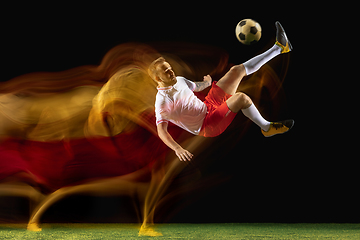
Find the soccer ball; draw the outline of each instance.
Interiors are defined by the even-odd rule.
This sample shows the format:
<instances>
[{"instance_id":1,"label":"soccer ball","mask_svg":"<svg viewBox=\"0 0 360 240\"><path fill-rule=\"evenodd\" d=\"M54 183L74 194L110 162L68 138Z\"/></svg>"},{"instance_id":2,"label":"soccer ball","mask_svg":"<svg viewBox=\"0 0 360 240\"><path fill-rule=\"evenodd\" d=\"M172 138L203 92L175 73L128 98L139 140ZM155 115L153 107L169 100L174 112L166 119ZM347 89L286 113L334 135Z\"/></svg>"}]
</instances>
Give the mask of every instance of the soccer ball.
<instances>
[{"instance_id":1,"label":"soccer ball","mask_svg":"<svg viewBox=\"0 0 360 240\"><path fill-rule=\"evenodd\" d=\"M251 19L242 19L236 26L235 32L236 34L237 39L242 43L246 45L250 45L254 44L260 40L261 36L261 27L259 23Z\"/></svg>"}]
</instances>

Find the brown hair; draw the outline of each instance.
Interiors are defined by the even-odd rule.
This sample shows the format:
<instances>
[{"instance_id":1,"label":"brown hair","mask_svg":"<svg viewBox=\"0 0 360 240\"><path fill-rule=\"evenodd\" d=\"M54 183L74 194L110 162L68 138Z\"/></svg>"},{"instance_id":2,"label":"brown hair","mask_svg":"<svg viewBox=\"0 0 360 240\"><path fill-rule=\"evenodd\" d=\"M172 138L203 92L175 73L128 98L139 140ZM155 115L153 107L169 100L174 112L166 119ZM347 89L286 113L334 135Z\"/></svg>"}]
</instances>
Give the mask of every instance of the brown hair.
<instances>
[{"instance_id":1,"label":"brown hair","mask_svg":"<svg viewBox=\"0 0 360 240\"><path fill-rule=\"evenodd\" d=\"M156 78L157 74L157 68L156 70L157 65L165 62L166 61L163 57L159 57L150 64L148 69L148 73L153 80L157 82Z\"/></svg>"}]
</instances>

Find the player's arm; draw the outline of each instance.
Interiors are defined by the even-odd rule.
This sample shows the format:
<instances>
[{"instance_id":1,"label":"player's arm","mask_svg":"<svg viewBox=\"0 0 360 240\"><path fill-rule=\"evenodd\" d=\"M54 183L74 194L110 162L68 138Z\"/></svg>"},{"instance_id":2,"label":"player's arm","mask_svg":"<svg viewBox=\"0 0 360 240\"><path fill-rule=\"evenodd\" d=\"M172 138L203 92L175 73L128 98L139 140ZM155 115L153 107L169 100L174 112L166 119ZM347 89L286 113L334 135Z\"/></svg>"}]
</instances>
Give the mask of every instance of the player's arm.
<instances>
[{"instance_id":1,"label":"player's arm","mask_svg":"<svg viewBox=\"0 0 360 240\"><path fill-rule=\"evenodd\" d=\"M167 130L168 124L167 122L162 122L157 125L157 127L158 135L163 142L170 148L175 151L176 154L180 160L181 161L190 161L193 156L193 154L186 150L181 147L172 137L168 132Z\"/></svg>"},{"instance_id":2,"label":"player's arm","mask_svg":"<svg viewBox=\"0 0 360 240\"><path fill-rule=\"evenodd\" d=\"M205 75L202 82L194 82L196 86L194 90L194 92L199 92L210 86L211 84L212 79L210 75L206 75L206 77Z\"/></svg>"}]
</instances>

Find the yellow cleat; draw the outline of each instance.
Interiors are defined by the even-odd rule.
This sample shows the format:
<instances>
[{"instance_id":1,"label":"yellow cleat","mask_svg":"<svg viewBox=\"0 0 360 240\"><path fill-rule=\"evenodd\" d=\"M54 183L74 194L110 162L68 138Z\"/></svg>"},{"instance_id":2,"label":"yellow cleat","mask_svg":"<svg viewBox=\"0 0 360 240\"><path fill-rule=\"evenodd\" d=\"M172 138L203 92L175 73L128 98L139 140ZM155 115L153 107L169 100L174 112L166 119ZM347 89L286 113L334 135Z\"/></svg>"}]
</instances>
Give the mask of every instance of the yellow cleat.
<instances>
[{"instance_id":1,"label":"yellow cleat","mask_svg":"<svg viewBox=\"0 0 360 240\"><path fill-rule=\"evenodd\" d=\"M291 120L287 120L278 122L271 122L270 127L268 131L261 130L263 135L266 137L270 137L275 135L284 133L288 131L292 128L294 124L294 120L290 119Z\"/></svg>"},{"instance_id":2,"label":"yellow cleat","mask_svg":"<svg viewBox=\"0 0 360 240\"><path fill-rule=\"evenodd\" d=\"M277 40L275 44L281 47L282 51L281 50L281 54L290 52L291 51L290 48L289 44L290 43L286 42L286 46L283 46L281 43L280 44Z\"/></svg>"},{"instance_id":3,"label":"yellow cleat","mask_svg":"<svg viewBox=\"0 0 360 240\"><path fill-rule=\"evenodd\" d=\"M285 31L280 23L280 22L277 21L275 24L277 29L276 36L276 42L275 44L279 46L282 50L281 53L286 53L292 51L293 48L291 44L286 35Z\"/></svg>"}]
</instances>

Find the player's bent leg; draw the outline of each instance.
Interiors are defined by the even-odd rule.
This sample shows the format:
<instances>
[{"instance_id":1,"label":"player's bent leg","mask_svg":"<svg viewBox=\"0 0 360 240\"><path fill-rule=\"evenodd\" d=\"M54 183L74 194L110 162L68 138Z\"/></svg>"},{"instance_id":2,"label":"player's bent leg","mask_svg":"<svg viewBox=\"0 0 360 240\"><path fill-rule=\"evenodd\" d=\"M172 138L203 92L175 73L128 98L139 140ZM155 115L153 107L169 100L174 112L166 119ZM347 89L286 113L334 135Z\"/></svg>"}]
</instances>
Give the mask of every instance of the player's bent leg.
<instances>
[{"instance_id":1,"label":"player's bent leg","mask_svg":"<svg viewBox=\"0 0 360 240\"><path fill-rule=\"evenodd\" d=\"M246 74L245 68L244 68L243 64L239 64L241 65L236 65L232 67L231 68L217 83L216 85L220 87L222 90L228 94L233 95L235 94L240 83L242 79Z\"/></svg>"},{"instance_id":2,"label":"player's bent leg","mask_svg":"<svg viewBox=\"0 0 360 240\"><path fill-rule=\"evenodd\" d=\"M238 92L236 93L226 101L227 105L231 111L236 113L243 109L245 109L251 106L252 104L252 100L246 94L241 92Z\"/></svg>"},{"instance_id":3,"label":"player's bent leg","mask_svg":"<svg viewBox=\"0 0 360 240\"><path fill-rule=\"evenodd\" d=\"M257 125L261 128L262 134L266 137L270 137L275 135L284 133L288 131L292 128L294 124L294 120L290 119L290 120L281 121L277 122L270 122L264 119L250 98L245 94L241 92L238 92L235 94L226 101L227 106L232 112L236 113L241 110L243 114L251 120Z\"/></svg>"}]
</instances>

